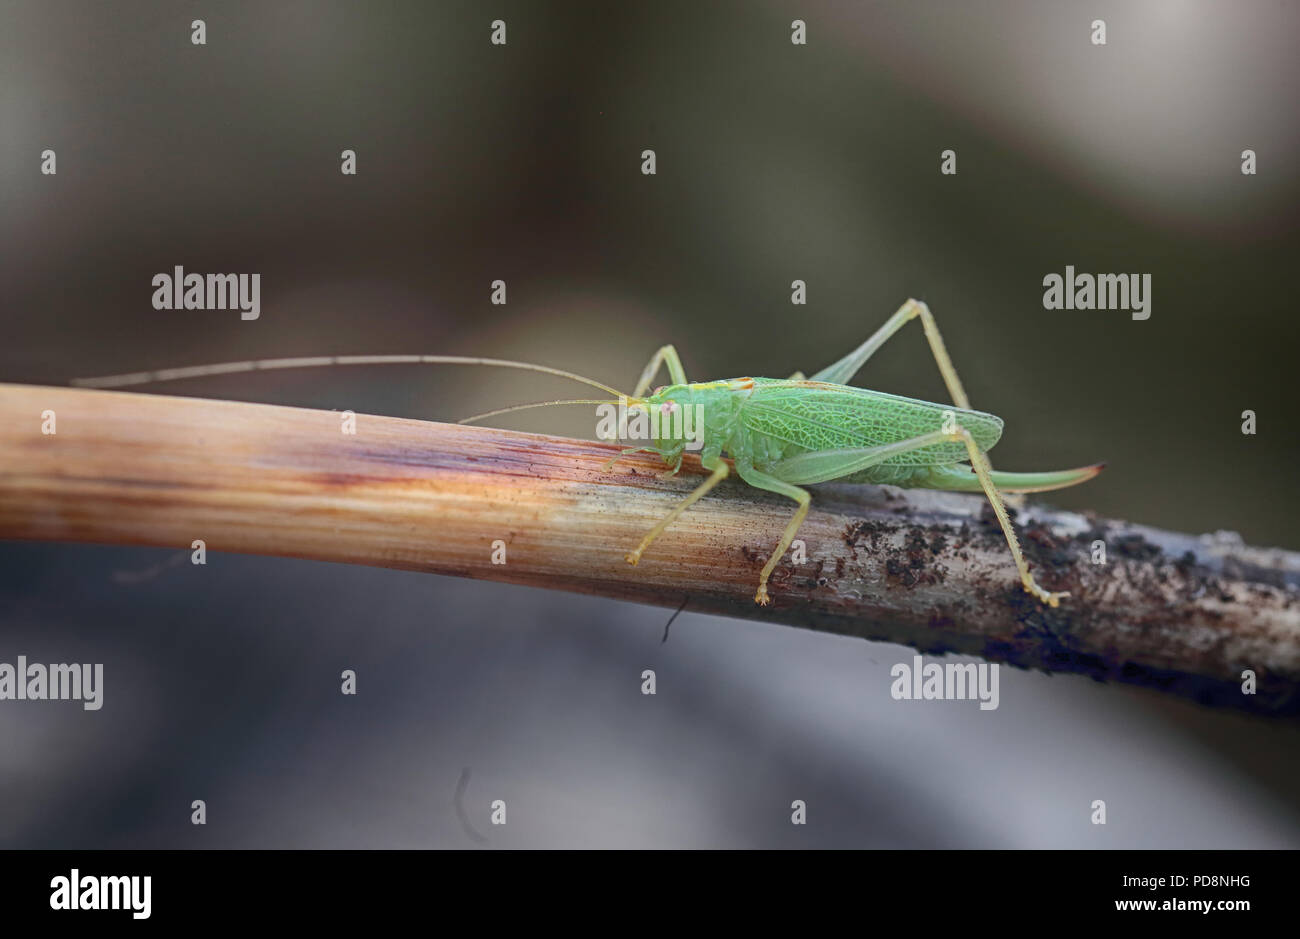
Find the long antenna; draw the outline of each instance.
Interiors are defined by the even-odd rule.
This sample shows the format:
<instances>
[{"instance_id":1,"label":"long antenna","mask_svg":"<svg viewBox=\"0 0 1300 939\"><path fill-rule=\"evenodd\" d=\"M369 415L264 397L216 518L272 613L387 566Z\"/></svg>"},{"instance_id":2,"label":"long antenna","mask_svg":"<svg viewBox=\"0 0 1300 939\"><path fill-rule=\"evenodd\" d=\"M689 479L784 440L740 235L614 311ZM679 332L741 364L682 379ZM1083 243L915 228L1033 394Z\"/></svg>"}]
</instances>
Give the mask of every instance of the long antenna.
<instances>
[{"instance_id":1,"label":"long antenna","mask_svg":"<svg viewBox=\"0 0 1300 939\"><path fill-rule=\"evenodd\" d=\"M629 397L621 392L602 383L567 371L524 362L486 358L436 355L353 355L253 360L130 373L72 380L72 386L96 388L115 388L223 374L340 365L423 364L481 365L521 369L548 374L580 382L618 397Z\"/></svg>"},{"instance_id":2,"label":"long antenna","mask_svg":"<svg viewBox=\"0 0 1300 939\"><path fill-rule=\"evenodd\" d=\"M502 408L458 420L457 424L467 424L483 419L516 411L557 405L600 404L614 404L619 402L599 399L569 399L521 404Z\"/></svg>"}]
</instances>

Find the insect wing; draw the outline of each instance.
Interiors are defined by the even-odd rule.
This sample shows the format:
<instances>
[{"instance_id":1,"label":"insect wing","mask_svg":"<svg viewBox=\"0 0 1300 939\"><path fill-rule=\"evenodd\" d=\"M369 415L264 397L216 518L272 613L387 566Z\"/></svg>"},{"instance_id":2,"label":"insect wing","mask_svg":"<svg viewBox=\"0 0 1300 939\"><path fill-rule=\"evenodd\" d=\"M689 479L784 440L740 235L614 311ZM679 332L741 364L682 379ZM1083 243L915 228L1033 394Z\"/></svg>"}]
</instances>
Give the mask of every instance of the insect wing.
<instances>
[{"instance_id":1,"label":"insect wing","mask_svg":"<svg viewBox=\"0 0 1300 939\"><path fill-rule=\"evenodd\" d=\"M970 430L981 451L991 449L1001 435L1003 421L995 415L853 387L805 380L756 380L755 388L745 402L741 420L748 432L784 442L787 457L800 452L870 447L901 441L943 429L946 416L951 413L958 423ZM917 466L956 463L968 458L964 444L958 441L940 443L891 458L889 464Z\"/></svg>"}]
</instances>

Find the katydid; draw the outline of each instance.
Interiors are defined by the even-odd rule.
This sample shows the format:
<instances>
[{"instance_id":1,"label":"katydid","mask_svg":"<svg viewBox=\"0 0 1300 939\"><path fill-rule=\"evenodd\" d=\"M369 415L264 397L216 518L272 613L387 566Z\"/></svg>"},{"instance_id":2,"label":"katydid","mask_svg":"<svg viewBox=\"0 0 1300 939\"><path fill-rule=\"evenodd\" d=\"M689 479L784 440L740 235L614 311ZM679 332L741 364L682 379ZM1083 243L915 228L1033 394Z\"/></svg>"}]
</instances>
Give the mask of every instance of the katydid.
<instances>
[{"instance_id":1,"label":"katydid","mask_svg":"<svg viewBox=\"0 0 1300 939\"><path fill-rule=\"evenodd\" d=\"M1105 464L1052 472L1018 473L993 471L986 454L1000 439L1004 422L995 415L972 409L928 306L909 299L882 327L851 353L807 378L799 371L786 380L752 377L691 383L672 344L663 346L652 356L630 397L600 382L564 370L505 360L433 355L334 356L250 361L74 380L73 384L91 387L120 387L217 374L341 364L468 364L527 369L578 381L615 396L630 408L663 415L697 405L704 419L700 463L710 475L658 523L625 558L632 565L679 516L734 471L746 484L791 498L798 507L760 573L755 602L769 605L768 580L807 515L812 497L804 486L833 480L959 491L982 491L990 501L1026 591L1053 608L1069 593L1047 591L1037 584L1029 570L1000 494L1036 492L1068 487L1094 478ZM953 403L949 406L855 387L848 384L870 357L906 323L918 316ZM607 472L622 454L655 452L673 476L681 468L687 441L660 436L651 445L625 449L605 464ZM581 399L518 405L463 419L462 424L517 410L566 404L606 404L605 400ZM672 383L649 390L660 367L666 368Z\"/></svg>"}]
</instances>

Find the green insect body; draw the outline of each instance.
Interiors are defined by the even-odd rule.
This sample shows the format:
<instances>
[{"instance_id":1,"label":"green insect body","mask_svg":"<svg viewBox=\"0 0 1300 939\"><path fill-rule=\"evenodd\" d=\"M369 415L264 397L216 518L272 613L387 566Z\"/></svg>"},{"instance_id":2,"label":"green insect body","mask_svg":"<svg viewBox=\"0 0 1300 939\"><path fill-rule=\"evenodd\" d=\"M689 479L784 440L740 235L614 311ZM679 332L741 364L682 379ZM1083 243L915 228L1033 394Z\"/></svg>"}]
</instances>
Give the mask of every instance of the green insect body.
<instances>
[{"instance_id":1,"label":"green insect body","mask_svg":"<svg viewBox=\"0 0 1300 939\"><path fill-rule=\"evenodd\" d=\"M1101 471L1101 465L1047 473L998 473L988 463L987 453L999 440L1005 423L997 416L971 408L929 309L922 303L910 299L871 337L853 352L807 379L798 373L787 380L749 377L702 383L689 383L673 346L662 347L647 365L630 404L669 415L678 408L697 407L705 420L700 464L712 474L647 535L627 559L633 565L669 524L731 472L722 455L731 456L736 474L749 485L790 497L798 506L777 547L761 571L755 602L769 604L768 579L807 513L811 496L802 486L835 480L962 491L982 490L990 500L1026 590L1052 607L1068 594L1045 591L1031 576L999 492L1043 492L1087 481ZM874 352L906 322L920 317L934 356L955 403L950 406L854 387L846 384ZM681 467L685 441L658 439L653 447L633 448L657 453L674 474ZM661 366L666 366L674 382L646 395L650 381Z\"/></svg>"},{"instance_id":2,"label":"green insect body","mask_svg":"<svg viewBox=\"0 0 1300 939\"><path fill-rule=\"evenodd\" d=\"M900 442L940 428L946 419L968 428L980 450L986 452L1000 440L1004 420L987 412L967 410L849 386L789 379L741 378L660 388L646 402L651 407L671 403L682 407L700 404L706 417L706 437L722 442L714 450L760 467L804 454ZM857 473L814 480L783 477L792 482L809 484L834 478L838 482L876 484L957 491L981 491L963 443L949 441L899 454ZM1016 493L1045 491L1075 484L1096 474L1089 469L1041 473L991 472L999 490ZM668 464L679 465L684 448L663 439L653 448Z\"/></svg>"},{"instance_id":3,"label":"green insect body","mask_svg":"<svg viewBox=\"0 0 1300 939\"><path fill-rule=\"evenodd\" d=\"M800 372L787 379L746 377L712 382L689 383L675 348L665 345L650 359L631 397L592 379L558 369L514 361L433 355L333 356L241 362L75 380L74 385L107 388L237 372L331 365L420 364L486 365L530 370L576 380L615 396L630 408L670 418L680 409L702 417L700 464L711 474L644 537L626 559L635 565L654 540L685 511L733 471L749 485L786 496L798 507L759 576L756 603L769 604L768 579L809 510L810 493L801 487L832 480L985 493L994 509L1026 591L1053 607L1068 594L1045 591L1031 576L1000 493L1040 492L1074 485L1097 476L1103 464L1062 471L1033 473L996 472L988 463L987 453L999 440L1005 423L996 415L972 409L927 306L910 299L870 338L850 354L806 379ZM944 405L851 386L847 383L877 349L907 322L918 316L954 404ZM608 470L623 453L656 452L673 475L680 470L688 442L660 436L649 445L624 450L605 465ZM566 404L609 404L614 402L585 399L518 405L463 419L462 424L521 409ZM660 367L666 367L673 383L648 391ZM674 427L672 420L651 426Z\"/></svg>"},{"instance_id":4,"label":"green insect body","mask_svg":"<svg viewBox=\"0 0 1300 939\"><path fill-rule=\"evenodd\" d=\"M981 450L989 450L1000 438L1004 422L996 416L848 386L798 379L737 378L726 381L677 385L659 389L646 400L650 407L699 405L705 417L706 439L703 455L724 451L733 458L761 467L806 454L874 446L901 441L940 429L946 416L970 430ZM930 467L959 463L967 457L963 443L945 441L887 458L885 462L857 473L834 477L846 482L923 486ZM660 441L669 446L660 454L675 459L681 455L669 441ZM782 475L792 482L818 482L826 480L795 479Z\"/></svg>"}]
</instances>

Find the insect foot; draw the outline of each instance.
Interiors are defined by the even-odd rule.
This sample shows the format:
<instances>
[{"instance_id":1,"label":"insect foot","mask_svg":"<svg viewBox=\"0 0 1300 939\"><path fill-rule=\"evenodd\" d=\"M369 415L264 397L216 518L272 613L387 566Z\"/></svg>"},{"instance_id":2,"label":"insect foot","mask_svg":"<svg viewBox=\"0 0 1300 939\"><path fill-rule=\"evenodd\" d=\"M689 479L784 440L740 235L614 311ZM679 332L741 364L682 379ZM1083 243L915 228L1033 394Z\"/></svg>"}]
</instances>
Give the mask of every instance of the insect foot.
<instances>
[{"instance_id":1,"label":"insect foot","mask_svg":"<svg viewBox=\"0 0 1300 939\"><path fill-rule=\"evenodd\" d=\"M761 583L755 595L755 601L758 605L767 606L771 604L771 599L765 583Z\"/></svg>"},{"instance_id":2,"label":"insect foot","mask_svg":"<svg viewBox=\"0 0 1300 939\"><path fill-rule=\"evenodd\" d=\"M1031 581L1023 586L1025 590L1033 595L1039 600L1053 608L1058 608L1060 599L1071 596L1069 592L1049 592L1040 587L1035 582Z\"/></svg>"}]
</instances>

